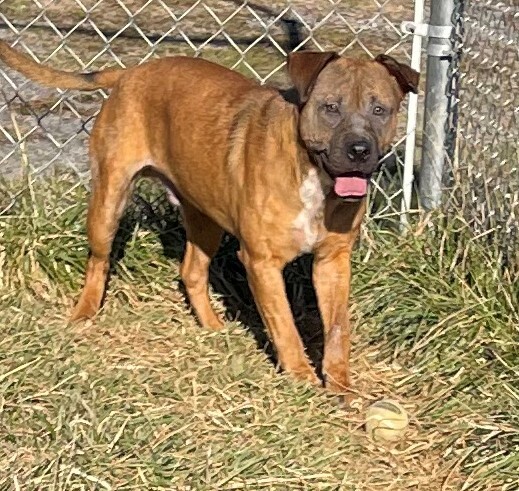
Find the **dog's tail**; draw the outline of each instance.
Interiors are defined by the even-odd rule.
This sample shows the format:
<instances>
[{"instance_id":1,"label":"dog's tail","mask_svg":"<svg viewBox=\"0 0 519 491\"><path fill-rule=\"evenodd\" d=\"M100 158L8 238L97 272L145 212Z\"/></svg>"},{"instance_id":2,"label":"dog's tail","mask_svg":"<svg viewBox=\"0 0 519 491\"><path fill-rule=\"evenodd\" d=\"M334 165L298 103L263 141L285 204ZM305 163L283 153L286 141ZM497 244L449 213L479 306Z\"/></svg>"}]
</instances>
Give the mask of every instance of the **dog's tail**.
<instances>
[{"instance_id":1,"label":"dog's tail","mask_svg":"<svg viewBox=\"0 0 519 491\"><path fill-rule=\"evenodd\" d=\"M42 85L53 88L85 90L108 89L114 86L125 71L124 69L107 69L99 72L83 73L75 73L54 69L41 64L35 61L27 55L23 54L11 47L4 41L0 40L0 60L10 67L23 75L29 79Z\"/></svg>"}]
</instances>

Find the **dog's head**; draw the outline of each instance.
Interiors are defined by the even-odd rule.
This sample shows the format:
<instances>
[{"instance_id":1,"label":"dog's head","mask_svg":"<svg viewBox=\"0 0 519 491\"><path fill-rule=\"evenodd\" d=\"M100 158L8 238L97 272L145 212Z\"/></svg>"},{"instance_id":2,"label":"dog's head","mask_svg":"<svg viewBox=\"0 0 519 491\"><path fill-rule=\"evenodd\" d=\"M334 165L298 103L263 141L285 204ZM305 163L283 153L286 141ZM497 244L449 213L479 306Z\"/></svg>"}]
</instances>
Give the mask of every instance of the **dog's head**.
<instances>
[{"instance_id":1,"label":"dog's head","mask_svg":"<svg viewBox=\"0 0 519 491\"><path fill-rule=\"evenodd\" d=\"M319 52L303 51L290 54L288 58L288 71L298 95L300 111L299 129L301 138L313 160L333 179L335 193L346 199L360 199L366 195L369 177L378 167L379 158L388 151L396 132L398 109L407 92L418 92L419 73L387 55L379 55L373 61L339 57L335 52Z\"/></svg>"}]
</instances>

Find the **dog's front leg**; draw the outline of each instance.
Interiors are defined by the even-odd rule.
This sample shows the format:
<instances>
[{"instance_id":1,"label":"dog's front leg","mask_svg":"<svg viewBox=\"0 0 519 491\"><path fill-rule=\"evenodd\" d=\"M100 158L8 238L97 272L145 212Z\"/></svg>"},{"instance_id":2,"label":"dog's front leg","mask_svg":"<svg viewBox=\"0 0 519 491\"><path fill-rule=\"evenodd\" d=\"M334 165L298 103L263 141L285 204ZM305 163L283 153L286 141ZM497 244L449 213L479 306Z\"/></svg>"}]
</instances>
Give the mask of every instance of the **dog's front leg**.
<instances>
[{"instance_id":1,"label":"dog's front leg","mask_svg":"<svg viewBox=\"0 0 519 491\"><path fill-rule=\"evenodd\" d=\"M321 243L315 254L313 272L313 279L324 329L324 356L322 368L326 387L332 391L344 393L350 388L350 334L349 303L351 271L350 262L352 247L355 237L348 235L347 239L337 234L333 234Z\"/></svg>"},{"instance_id":2,"label":"dog's front leg","mask_svg":"<svg viewBox=\"0 0 519 491\"><path fill-rule=\"evenodd\" d=\"M273 259L258 259L246 253L243 247L240 257L247 271L248 281L255 299L257 306L270 338L274 344L281 367L289 373L299 379L307 380L314 384L321 384L306 355L303 343L295 325L286 294L282 271L284 264L280 261Z\"/></svg>"}]
</instances>

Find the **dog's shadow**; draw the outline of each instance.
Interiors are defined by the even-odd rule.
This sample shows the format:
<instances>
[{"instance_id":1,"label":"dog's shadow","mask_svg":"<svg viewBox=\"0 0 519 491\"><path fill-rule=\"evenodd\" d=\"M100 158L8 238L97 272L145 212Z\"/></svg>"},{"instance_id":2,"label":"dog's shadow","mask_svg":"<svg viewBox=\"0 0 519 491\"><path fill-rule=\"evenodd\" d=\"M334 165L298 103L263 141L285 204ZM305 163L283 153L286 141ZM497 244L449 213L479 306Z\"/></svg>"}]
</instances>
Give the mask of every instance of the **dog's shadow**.
<instances>
[{"instance_id":1,"label":"dog's shadow","mask_svg":"<svg viewBox=\"0 0 519 491\"><path fill-rule=\"evenodd\" d=\"M236 254L239 247L238 241L230 235L226 234L218 252L211 263L210 274L211 288L225 307L227 321L239 321L254 338L259 349L265 352L273 364L277 366L276 354L268 338L247 282L245 269ZM126 247L131 238L136 227L154 232L161 243L164 255L173 260L181 261L184 253L186 238L179 211L168 203L166 199L161 197L154 200L143 198L137 191L133 198L133 205L129 207L123 218L114 242L112 253L112 273L116 264L124 258ZM319 374L321 373L323 346L323 329L317 306L317 302L311 279L311 256L303 256L287 266L284 272L287 296L299 331L306 347L308 356Z\"/></svg>"}]
</instances>

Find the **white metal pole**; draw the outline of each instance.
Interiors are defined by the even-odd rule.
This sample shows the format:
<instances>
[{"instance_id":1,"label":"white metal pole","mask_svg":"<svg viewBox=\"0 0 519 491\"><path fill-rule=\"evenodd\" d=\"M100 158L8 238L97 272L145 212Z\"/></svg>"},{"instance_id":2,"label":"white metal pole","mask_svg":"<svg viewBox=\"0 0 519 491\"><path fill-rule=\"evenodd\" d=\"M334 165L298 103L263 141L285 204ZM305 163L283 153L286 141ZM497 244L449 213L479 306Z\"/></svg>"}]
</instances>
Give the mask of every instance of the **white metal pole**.
<instances>
[{"instance_id":1,"label":"white metal pole","mask_svg":"<svg viewBox=\"0 0 519 491\"><path fill-rule=\"evenodd\" d=\"M410 92L408 102L406 139L404 163L402 189L403 187L403 198L401 208L401 225L405 227L408 223L408 213L411 207L412 192L413 188L415 151L418 102L418 95ZM420 73L421 63L422 35L416 34L413 35L411 62L411 67ZM424 0L415 0L414 15L414 24L417 25L423 24L424 18Z\"/></svg>"}]
</instances>

